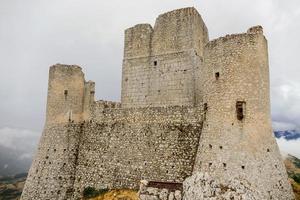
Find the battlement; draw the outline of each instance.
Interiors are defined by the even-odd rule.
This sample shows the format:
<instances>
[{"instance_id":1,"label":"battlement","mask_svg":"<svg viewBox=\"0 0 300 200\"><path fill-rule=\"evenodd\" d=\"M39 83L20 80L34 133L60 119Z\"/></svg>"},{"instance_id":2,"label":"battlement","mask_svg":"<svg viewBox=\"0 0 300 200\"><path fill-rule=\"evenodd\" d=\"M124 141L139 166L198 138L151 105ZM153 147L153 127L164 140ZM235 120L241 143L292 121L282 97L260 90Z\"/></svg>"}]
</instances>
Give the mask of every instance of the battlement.
<instances>
[{"instance_id":1,"label":"battlement","mask_svg":"<svg viewBox=\"0 0 300 200\"><path fill-rule=\"evenodd\" d=\"M99 100L95 102L96 106L99 108L104 108L102 109L107 108L121 108L121 103L119 102L107 101L101 100Z\"/></svg>"},{"instance_id":2,"label":"battlement","mask_svg":"<svg viewBox=\"0 0 300 200\"><path fill-rule=\"evenodd\" d=\"M76 65L71 65L56 63L58 64L56 64L52 66L50 66L50 69L54 69L69 70L77 70L82 71L82 68L80 66Z\"/></svg>"},{"instance_id":3,"label":"battlement","mask_svg":"<svg viewBox=\"0 0 300 200\"><path fill-rule=\"evenodd\" d=\"M263 34L263 27L259 25L252 27L248 29L247 33L254 34Z\"/></svg>"},{"instance_id":4,"label":"battlement","mask_svg":"<svg viewBox=\"0 0 300 200\"><path fill-rule=\"evenodd\" d=\"M161 14L160 14L158 18L165 17L176 17L174 16L179 15L181 14L185 16L189 15L191 16L198 15L200 16L199 12L193 7L186 7L184 8L177 9Z\"/></svg>"},{"instance_id":5,"label":"battlement","mask_svg":"<svg viewBox=\"0 0 300 200\"><path fill-rule=\"evenodd\" d=\"M263 37L263 28L260 26L256 26L249 28L246 33L232 34L228 34L228 35L217 38L210 41L205 45L206 49L208 47L213 47L219 44L227 42L229 43L234 41L238 43L244 40L244 41L247 40L251 39L253 41L254 38L253 35L262 35Z\"/></svg>"}]
</instances>

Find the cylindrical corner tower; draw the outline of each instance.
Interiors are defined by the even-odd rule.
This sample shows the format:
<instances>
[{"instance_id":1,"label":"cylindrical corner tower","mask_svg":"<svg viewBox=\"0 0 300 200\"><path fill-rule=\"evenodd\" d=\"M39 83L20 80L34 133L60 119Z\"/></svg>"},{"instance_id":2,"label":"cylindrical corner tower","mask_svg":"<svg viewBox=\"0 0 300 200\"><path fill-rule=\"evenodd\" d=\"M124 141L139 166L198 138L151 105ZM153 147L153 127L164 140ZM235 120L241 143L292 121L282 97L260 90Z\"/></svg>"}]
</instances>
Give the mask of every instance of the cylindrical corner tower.
<instances>
[{"instance_id":1,"label":"cylindrical corner tower","mask_svg":"<svg viewBox=\"0 0 300 200\"><path fill-rule=\"evenodd\" d=\"M94 83L85 83L84 79L84 75L79 66L72 66L58 64L50 67L49 76L46 122L40 142L37 153L31 166L21 198L23 200L58 199L71 199L73 192L78 155L80 138L82 130L81 124L84 106L85 94L88 91L93 93L89 94L93 99Z\"/></svg>"},{"instance_id":2,"label":"cylindrical corner tower","mask_svg":"<svg viewBox=\"0 0 300 200\"><path fill-rule=\"evenodd\" d=\"M243 34L231 35L211 41L206 45L204 53L204 65L202 65L202 78L200 79L203 96L203 103L207 111L199 147L195 171L209 172L217 179L223 181L236 178L246 180L264 196L268 199L292 199L290 186L288 182L286 172L274 137L272 133L270 111L269 71L268 60L267 42L262 32L262 28L260 26L249 29L248 33Z\"/></svg>"}]
</instances>

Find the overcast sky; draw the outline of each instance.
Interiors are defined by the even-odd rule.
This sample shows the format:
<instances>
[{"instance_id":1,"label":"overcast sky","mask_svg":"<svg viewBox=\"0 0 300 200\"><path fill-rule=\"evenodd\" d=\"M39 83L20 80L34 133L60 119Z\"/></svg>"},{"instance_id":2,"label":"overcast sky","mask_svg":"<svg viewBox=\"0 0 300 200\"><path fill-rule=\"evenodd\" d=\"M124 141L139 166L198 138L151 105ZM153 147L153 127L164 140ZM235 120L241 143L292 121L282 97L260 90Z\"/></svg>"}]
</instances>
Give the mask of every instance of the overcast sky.
<instances>
[{"instance_id":1,"label":"overcast sky","mask_svg":"<svg viewBox=\"0 0 300 200\"><path fill-rule=\"evenodd\" d=\"M92 80L96 82L96 99L114 100L118 101L120 97L121 66L122 60L124 30L138 23L149 23L153 25L156 17L164 12L183 7L192 6L196 7L202 16L209 30L210 40L227 34L244 32L251 26L260 24L264 27L264 31L269 43L269 50L272 104L272 116L275 129L300 129L300 71L299 66L300 38L300 0L200 0L112 0L106 1L96 0L0 0L0 90L0 136L8 138L19 133L32 140L33 136L39 136L44 124L46 103L48 72L49 66L58 63L82 65L87 80ZM6 134L8 129L11 134Z\"/></svg>"}]
</instances>

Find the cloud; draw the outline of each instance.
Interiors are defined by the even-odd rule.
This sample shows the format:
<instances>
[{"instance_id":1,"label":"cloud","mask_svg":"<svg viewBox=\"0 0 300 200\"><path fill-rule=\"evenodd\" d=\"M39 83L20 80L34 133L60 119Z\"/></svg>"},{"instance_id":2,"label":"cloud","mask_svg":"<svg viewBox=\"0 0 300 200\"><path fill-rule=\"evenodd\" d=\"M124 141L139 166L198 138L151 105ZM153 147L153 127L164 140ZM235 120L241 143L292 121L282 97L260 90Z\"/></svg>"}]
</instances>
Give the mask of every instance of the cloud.
<instances>
[{"instance_id":1,"label":"cloud","mask_svg":"<svg viewBox=\"0 0 300 200\"><path fill-rule=\"evenodd\" d=\"M0 176L19 173L27 172L31 164L33 156L37 148L37 144L40 136L39 132L35 131L17 128L6 127L0 129Z\"/></svg>"},{"instance_id":2,"label":"cloud","mask_svg":"<svg viewBox=\"0 0 300 200\"><path fill-rule=\"evenodd\" d=\"M295 156L300 159L300 139L296 140L292 140L288 141L282 138L278 139L276 139L276 140L281 152L283 152L283 154L289 154Z\"/></svg>"},{"instance_id":3,"label":"cloud","mask_svg":"<svg viewBox=\"0 0 300 200\"><path fill-rule=\"evenodd\" d=\"M272 116L275 126L278 126L279 124L284 125L282 124L288 125L286 130L300 130L300 103L299 105L300 99L300 83L299 83L295 81L278 79L277 82L273 83L273 85L271 89L272 93Z\"/></svg>"},{"instance_id":4,"label":"cloud","mask_svg":"<svg viewBox=\"0 0 300 200\"><path fill-rule=\"evenodd\" d=\"M8 151L12 151L16 153L19 157L17 158L21 160L27 158L31 158L33 153L35 150L37 146L38 140L40 136L40 133L35 131L29 130L25 130L13 128L6 127L0 129L0 138L1 138L0 142L0 146L5 147Z\"/></svg>"}]
</instances>

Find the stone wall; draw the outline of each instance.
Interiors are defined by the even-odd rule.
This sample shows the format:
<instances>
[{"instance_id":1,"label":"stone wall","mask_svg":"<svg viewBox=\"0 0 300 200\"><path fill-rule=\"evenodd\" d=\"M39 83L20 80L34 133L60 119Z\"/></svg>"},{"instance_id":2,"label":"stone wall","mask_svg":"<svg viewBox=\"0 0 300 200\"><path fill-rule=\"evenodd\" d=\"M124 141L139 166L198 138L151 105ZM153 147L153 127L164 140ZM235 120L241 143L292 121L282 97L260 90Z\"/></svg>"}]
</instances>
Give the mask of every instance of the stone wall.
<instances>
[{"instance_id":1,"label":"stone wall","mask_svg":"<svg viewBox=\"0 0 300 200\"><path fill-rule=\"evenodd\" d=\"M137 189L139 185L139 181L143 179L162 181L170 181L181 182L187 177L191 175L196 156L202 125L202 108L175 107L159 108L140 108L124 109L100 106L99 102L94 113L96 117L83 125L81 143L80 143L75 186L75 198L79 197L84 189L89 186L99 189L104 188L130 188Z\"/></svg>"},{"instance_id":2,"label":"stone wall","mask_svg":"<svg viewBox=\"0 0 300 200\"><path fill-rule=\"evenodd\" d=\"M195 105L199 90L195 87L199 67L203 59L203 50L205 45L208 41L208 35L206 26L197 10L193 8L185 8L163 14L158 17L153 30L149 24L140 24L126 30L125 35L125 42L123 66L122 91L122 108L132 107L163 106L182 105L191 106Z\"/></svg>"},{"instance_id":3,"label":"stone wall","mask_svg":"<svg viewBox=\"0 0 300 200\"><path fill-rule=\"evenodd\" d=\"M94 101L95 84L91 81L86 82L80 66L57 65L50 67L47 109L47 118L44 131L22 195L22 199L79 199L85 187L93 187L97 189L138 188L140 179L152 182L173 183L185 183L186 199L196 199L205 196L215 198L210 193L215 193L222 197L231 199L230 195L247 195L257 199L293 199L293 195L279 151L271 129L269 78L267 43L260 26L250 28L247 33L230 35L208 42L207 28L195 8L186 8L159 15L153 30L149 24L142 24L126 30L122 85L122 102ZM159 199L172 198L176 198L175 191L148 185L141 193L141 198ZM200 174L199 172L210 173L210 178Z\"/></svg>"},{"instance_id":4,"label":"stone wall","mask_svg":"<svg viewBox=\"0 0 300 200\"><path fill-rule=\"evenodd\" d=\"M84 74L80 66L74 65L67 65L57 64L50 67L49 72L48 92L47 101L47 105L46 124L66 123L69 121L80 122L84 119L89 117L90 104L94 101L94 97L95 85L93 81L85 82Z\"/></svg>"},{"instance_id":5,"label":"stone wall","mask_svg":"<svg viewBox=\"0 0 300 200\"><path fill-rule=\"evenodd\" d=\"M182 200L182 191L183 191L182 187L182 183L166 182L157 182L142 180L140 185L139 194L139 199L142 200Z\"/></svg>"},{"instance_id":6,"label":"stone wall","mask_svg":"<svg viewBox=\"0 0 300 200\"><path fill-rule=\"evenodd\" d=\"M38 147L38 151L31 166L22 195L22 199L27 200L54 199L58 199L63 200L72 198L73 192L73 188L78 157L78 146L82 131L82 127L81 124L67 123L69 124L59 124L46 126L43 133Z\"/></svg>"},{"instance_id":7,"label":"stone wall","mask_svg":"<svg viewBox=\"0 0 300 200\"><path fill-rule=\"evenodd\" d=\"M234 177L246 180L262 194L274 199L291 199L292 192L278 148L272 132L270 112L269 81L269 73L267 49L267 42L261 31L250 32L242 34L230 35L211 41L206 45L204 53L205 61L201 68L202 74L203 101L207 106L207 111L206 120L204 123L197 156L198 158L195 167L195 171L208 172L217 180L224 181Z\"/></svg>"}]
</instances>

